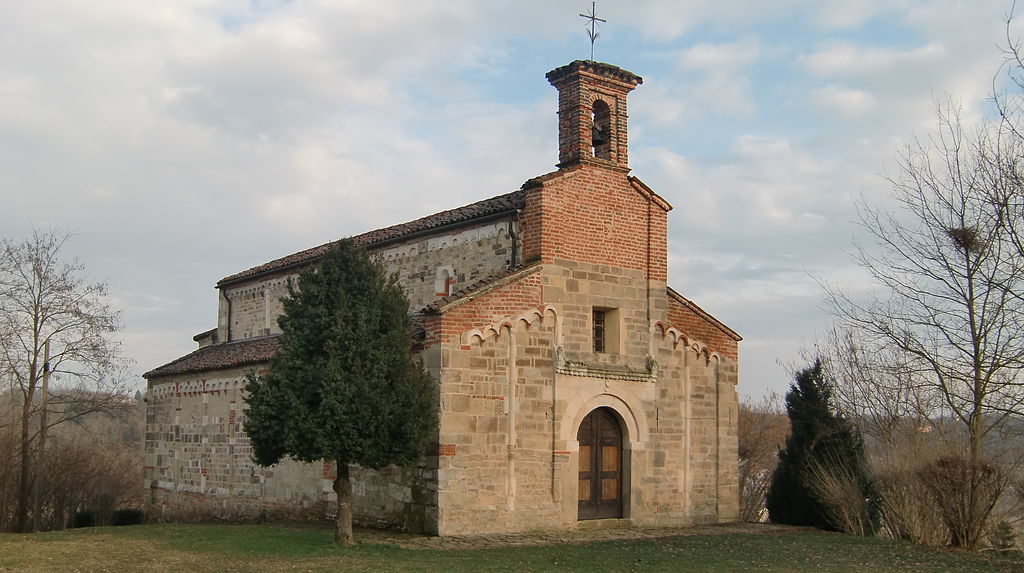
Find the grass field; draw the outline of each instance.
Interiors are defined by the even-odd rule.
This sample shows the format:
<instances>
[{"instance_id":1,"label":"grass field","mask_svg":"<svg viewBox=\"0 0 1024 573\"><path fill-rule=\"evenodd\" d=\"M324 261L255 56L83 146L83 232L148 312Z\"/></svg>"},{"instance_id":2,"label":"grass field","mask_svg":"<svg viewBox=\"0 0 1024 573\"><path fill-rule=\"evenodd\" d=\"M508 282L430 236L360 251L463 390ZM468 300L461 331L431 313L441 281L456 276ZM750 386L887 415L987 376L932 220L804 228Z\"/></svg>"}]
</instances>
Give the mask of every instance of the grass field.
<instances>
[{"instance_id":1,"label":"grass field","mask_svg":"<svg viewBox=\"0 0 1024 573\"><path fill-rule=\"evenodd\" d=\"M469 550L403 549L393 544L364 542L348 549L330 545L331 531L263 525L145 525L128 527L83 529L30 535L0 534L0 571L142 571L192 573L211 571L405 571L454 573L464 571L574 571L590 573L609 571L835 571L847 572L1024 571L1024 558L990 553L975 554L919 547L903 543L797 529L754 534L732 533L696 535L650 540L610 541L571 545L525 546Z\"/></svg>"}]
</instances>

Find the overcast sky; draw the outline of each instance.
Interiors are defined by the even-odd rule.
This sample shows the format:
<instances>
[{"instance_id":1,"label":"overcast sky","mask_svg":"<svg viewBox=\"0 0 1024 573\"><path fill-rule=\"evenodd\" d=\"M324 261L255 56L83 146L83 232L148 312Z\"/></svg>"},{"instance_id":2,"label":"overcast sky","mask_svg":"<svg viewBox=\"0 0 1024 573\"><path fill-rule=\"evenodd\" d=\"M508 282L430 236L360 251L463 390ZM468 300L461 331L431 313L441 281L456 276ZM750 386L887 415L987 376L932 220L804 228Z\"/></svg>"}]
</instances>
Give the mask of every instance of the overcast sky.
<instances>
[{"instance_id":1,"label":"overcast sky","mask_svg":"<svg viewBox=\"0 0 1024 573\"><path fill-rule=\"evenodd\" d=\"M82 259L94 279L108 281L116 307L123 309L123 348L143 372L193 350L192 335L216 326L217 279L307 247L511 191L530 178L553 170L557 160L556 93L543 77L547 71L591 54L583 18L590 1L236 0L39 0L0 2L0 235L19 240L36 227L62 226L80 233L67 250ZM859 276L846 253L856 233L854 200L883 201L896 150L913 135L933 131L935 97L955 96L972 122L984 116L997 69L1009 0L772 0L604 0L596 8L603 19L594 59L623 67L645 78L630 97L630 160L635 174L676 207L669 215L670 284L741 334L740 395L755 397L785 390L790 378L784 367L829 324L815 276L858 289Z\"/></svg>"}]
</instances>

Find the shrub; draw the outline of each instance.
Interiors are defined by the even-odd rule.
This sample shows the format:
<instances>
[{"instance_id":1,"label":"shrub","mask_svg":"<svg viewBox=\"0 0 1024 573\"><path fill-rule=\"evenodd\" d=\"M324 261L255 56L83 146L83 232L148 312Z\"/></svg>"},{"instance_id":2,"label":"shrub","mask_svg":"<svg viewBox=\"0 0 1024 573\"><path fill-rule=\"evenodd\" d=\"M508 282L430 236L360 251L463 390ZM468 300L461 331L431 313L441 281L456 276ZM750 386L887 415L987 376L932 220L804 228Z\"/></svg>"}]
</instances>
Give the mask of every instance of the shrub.
<instances>
[{"instance_id":1,"label":"shrub","mask_svg":"<svg viewBox=\"0 0 1024 573\"><path fill-rule=\"evenodd\" d=\"M113 514L111 520L111 525L116 526L120 526L135 525L143 523L144 519L143 511L139 509L129 508L116 510Z\"/></svg>"},{"instance_id":2,"label":"shrub","mask_svg":"<svg viewBox=\"0 0 1024 573\"><path fill-rule=\"evenodd\" d=\"M873 495L874 491L866 480L863 464L854 463L848 458L833 452L817 452L808 462L806 473L807 484L812 495L821 502L830 521L839 531L859 535L872 535L878 530L878 499Z\"/></svg>"},{"instance_id":3,"label":"shrub","mask_svg":"<svg viewBox=\"0 0 1024 573\"><path fill-rule=\"evenodd\" d=\"M1000 553L1008 553L1016 551L1016 537L1012 525L1005 519L1000 521L989 533L989 545L995 550Z\"/></svg>"},{"instance_id":4,"label":"shrub","mask_svg":"<svg viewBox=\"0 0 1024 573\"><path fill-rule=\"evenodd\" d=\"M785 442L789 429L789 421L778 401L778 396L774 394L757 404L740 403L737 426L739 463L738 472L740 495L740 520L748 522L757 522L766 520L765 499L778 458L778 452Z\"/></svg>"},{"instance_id":5,"label":"shrub","mask_svg":"<svg viewBox=\"0 0 1024 573\"><path fill-rule=\"evenodd\" d=\"M785 399L791 430L779 458L766 499L771 522L793 525L809 525L820 529L846 531L847 526L855 528L849 532L873 535L877 530L877 497L865 463L863 444L859 434L850 422L835 412L831 399L832 385L823 372L820 361L816 360L812 366L797 373ZM835 506L844 503L852 503L852 506ZM827 480L832 484L824 487Z\"/></svg>"},{"instance_id":6,"label":"shrub","mask_svg":"<svg viewBox=\"0 0 1024 573\"><path fill-rule=\"evenodd\" d=\"M940 515L950 534L950 546L976 549L982 541L989 517L1007 485L1007 475L999 466L984 460L972 461L961 456L947 456L938 459L919 470L919 475L926 488L931 492L938 506Z\"/></svg>"},{"instance_id":7,"label":"shrub","mask_svg":"<svg viewBox=\"0 0 1024 573\"><path fill-rule=\"evenodd\" d=\"M918 472L922 462L918 461L910 451L901 451L890 460L876 467L875 478L881 500L880 507L883 525L887 534L891 537L916 543L937 546L946 544L949 539L949 533L940 516L938 508L932 494L924 484Z\"/></svg>"},{"instance_id":8,"label":"shrub","mask_svg":"<svg viewBox=\"0 0 1024 573\"><path fill-rule=\"evenodd\" d=\"M95 512L88 510L83 510L75 513L73 516L69 527L73 528L92 527L96 526L96 517Z\"/></svg>"}]
</instances>

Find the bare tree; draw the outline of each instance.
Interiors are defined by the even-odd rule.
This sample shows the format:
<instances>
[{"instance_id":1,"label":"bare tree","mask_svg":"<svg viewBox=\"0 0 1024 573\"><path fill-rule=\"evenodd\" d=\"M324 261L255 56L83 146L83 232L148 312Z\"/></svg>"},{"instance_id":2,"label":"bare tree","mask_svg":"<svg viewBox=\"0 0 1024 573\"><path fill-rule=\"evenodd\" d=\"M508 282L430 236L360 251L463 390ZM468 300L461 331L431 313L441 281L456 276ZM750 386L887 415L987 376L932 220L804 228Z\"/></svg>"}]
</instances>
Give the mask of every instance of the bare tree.
<instances>
[{"instance_id":1,"label":"bare tree","mask_svg":"<svg viewBox=\"0 0 1024 573\"><path fill-rule=\"evenodd\" d=\"M851 330L861 347L895 357L884 385L866 381L862 399L873 387L899 393L937 424L955 423L961 428L960 455L965 461L969 481L960 511L973 523L985 523L991 511L985 477L988 438L1011 416L1024 413L1024 386L1021 379L1024 355L1024 258L1015 244L1011 205L998 197L1020 196L1020 181L1001 158L1022 153L1020 141L1004 137L1001 130L993 126L968 135L952 106L939 106L939 131L933 138L913 141L899 156L897 175L889 178L896 211L861 205L860 223L874 241L874 248L858 248L855 257L877 286L873 296L861 298L827 286L828 298L843 328ZM980 533L953 537L954 544L974 548L981 541ZM889 395L870 406L876 416L894 396Z\"/></svg>"},{"instance_id":2,"label":"bare tree","mask_svg":"<svg viewBox=\"0 0 1024 573\"><path fill-rule=\"evenodd\" d=\"M771 480L772 474L777 464L779 451L783 445L789 432L789 420L776 394L771 394L757 403L741 402L739 406L737 427L739 464L740 520L748 522L758 522L766 519L765 498Z\"/></svg>"},{"instance_id":3,"label":"bare tree","mask_svg":"<svg viewBox=\"0 0 1024 573\"><path fill-rule=\"evenodd\" d=\"M806 359L819 358L830 379L834 382L833 400L840 413L855 425L875 452L881 447L888 449L904 443L908 434L916 433L922 426L930 424L926 413L938 410L933 395L923 391L916 382L912 358L899 348L886 344L869 347L857 331L839 327L834 327L819 340L814 349L804 353Z\"/></svg>"},{"instance_id":4,"label":"bare tree","mask_svg":"<svg viewBox=\"0 0 1024 573\"><path fill-rule=\"evenodd\" d=\"M1014 27L1017 1L1013 1L1005 17L1005 36L1003 48L1004 60L993 79L992 98L999 115L999 121L995 129L998 137L990 148L985 150L987 163L994 167L992 180L999 182L991 191L991 197L1007 211L1007 225L1010 230L1010 238L1018 254L1024 258L1024 157L1020 154L1024 140L1024 42L1016 34Z\"/></svg>"},{"instance_id":5,"label":"bare tree","mask_svg":"<svg viewBox=\"0 0 1024 573\"><path fill-rule=\"evenodd\" d=\"M1020 123L1024 101L1022 97L1024 93L1024 46L1020 38L1016 36L1013 25L1016 11L1016 1L1013 1L1006 15L1004 24L1005 34L1004 43L1002 48L1004 59L998 71L993 77L992 98L1000 117L1000 127L1017 139L1024 138ZM1008 81L1012 91L1002 89L1003 80Z\"/></svg>"},{"instance_id":6,"label":"bare tree","mask_svg":"<svg viewBox=\"0 0 1024 573\"><path fill-rule=\"evenodd\" d=\"M7 239L0 240L0 375L17 399L14 419L0 422L15 426L18 436L17 507L14 526L19 532L29 529L28 517L33 490L42 474L32 471L36 455L43 447L47 429L94 412L123 408L130 381L126 363L120 356L118 343L112 336L118 329L118 314L106 302L106 285L89 281L83 265L75 259L66 259L62 251L71 235L67 232L35 230L30 238L20 242ZM45 393L42 387L49 377L50 386Z\"/></svg>"}]
</instances>

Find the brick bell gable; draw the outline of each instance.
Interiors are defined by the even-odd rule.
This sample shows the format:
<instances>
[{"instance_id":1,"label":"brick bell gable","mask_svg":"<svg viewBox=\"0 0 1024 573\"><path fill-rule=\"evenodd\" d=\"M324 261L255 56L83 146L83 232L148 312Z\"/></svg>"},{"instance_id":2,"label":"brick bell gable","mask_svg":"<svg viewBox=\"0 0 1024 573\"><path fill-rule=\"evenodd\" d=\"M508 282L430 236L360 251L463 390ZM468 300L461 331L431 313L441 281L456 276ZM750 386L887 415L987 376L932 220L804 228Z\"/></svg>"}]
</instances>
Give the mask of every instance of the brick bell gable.
<instances>
[{"instance_id":1,"label":"brick bell gable","mask_svg":"<svg viewBox=\"0 0 1024 573\"><path fill-rule=\"evenodd\" d=\"M566 167L581 162L598 162L628 170L627 94L643 81L641 77L612 65L598 62L577 60L565 66L557 68L546 75L548 80L559 92L558 106L559 167ZM600 142L594 141L600 131Z\"/></svg>"}]
</instances>

